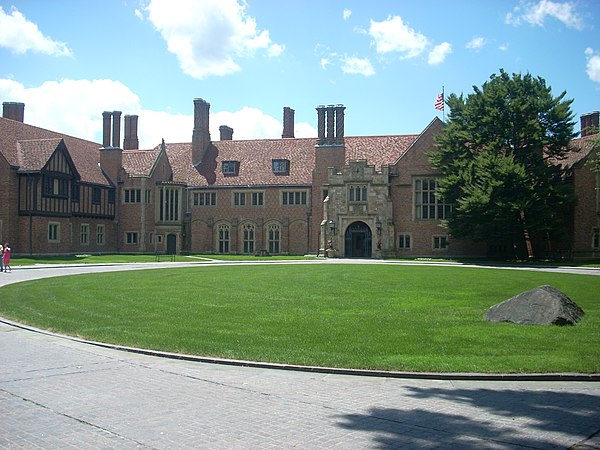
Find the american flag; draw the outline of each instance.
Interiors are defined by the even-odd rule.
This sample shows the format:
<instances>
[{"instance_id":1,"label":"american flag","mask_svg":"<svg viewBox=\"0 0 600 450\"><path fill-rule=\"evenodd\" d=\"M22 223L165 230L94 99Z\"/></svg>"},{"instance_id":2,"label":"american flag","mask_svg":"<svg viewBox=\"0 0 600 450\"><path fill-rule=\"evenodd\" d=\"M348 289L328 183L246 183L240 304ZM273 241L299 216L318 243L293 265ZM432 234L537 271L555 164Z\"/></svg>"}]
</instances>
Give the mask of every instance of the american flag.
<instances>
[{"instance_id":1,"label":"american flag","mask_svg":"<svg viewBox=\"0 0 600 450\"><path fill-rule=\"evenodd\" d=\"M439 93L437 97L434 105L436 110L444 111L444 95L443 93Z\"/></svg>"}]
</instances>

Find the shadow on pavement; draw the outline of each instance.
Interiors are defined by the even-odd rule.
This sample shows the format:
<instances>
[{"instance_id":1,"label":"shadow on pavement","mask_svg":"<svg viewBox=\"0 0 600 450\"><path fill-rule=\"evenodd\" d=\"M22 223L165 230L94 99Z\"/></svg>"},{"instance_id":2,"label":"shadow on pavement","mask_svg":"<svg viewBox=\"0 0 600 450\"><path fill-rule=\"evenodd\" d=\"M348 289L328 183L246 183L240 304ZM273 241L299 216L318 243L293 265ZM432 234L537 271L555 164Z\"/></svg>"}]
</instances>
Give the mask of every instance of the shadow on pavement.
<instances>
[{"instance_id":1,"label":"shadow on pavement","mask_svg":"<svg viewBox=\"0 0 600 450\"><path fill-rule=\"evenodd\" d=\"M600 407L597 397L583 393L570 393L566 392L475 389L454 389L407 387L408 395L428 403L429 407L425 409L372 408L368 414L351 414L338 416L341 420L338 426L351 430L371 431L377 448L397 448L407 444L420 447L475 449L486 448L568 448L588 439L600 430ZM461 405L472 410L469 414L460 414ZM439 402L440 407L438 411L431 407L431 402ZM445 410L444 405L459 405ZM587 434L581 435L581 430L587 430ZM575 434L573 430L578 430L580 434ZM472 408L478 411L473 415Z\"/></svg>"}]
</instances>

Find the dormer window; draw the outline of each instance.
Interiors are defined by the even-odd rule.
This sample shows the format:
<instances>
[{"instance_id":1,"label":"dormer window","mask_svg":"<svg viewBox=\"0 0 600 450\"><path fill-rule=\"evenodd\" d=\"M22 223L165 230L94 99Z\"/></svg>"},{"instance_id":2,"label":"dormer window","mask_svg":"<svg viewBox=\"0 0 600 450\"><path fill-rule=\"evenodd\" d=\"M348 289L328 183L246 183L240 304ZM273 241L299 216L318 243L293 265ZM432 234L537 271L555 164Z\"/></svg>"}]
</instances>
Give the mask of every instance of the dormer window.
<instances>
[{"instance_id":1,"label":"dormer window","mask_svg":"<svg viewBox=\"0 0 600 450\"><path fill-rule=\"evenodd\" d=\"M273 159L272 162L272 170L274 174L279 175L289 175L289 173L290 161L286 159Z\"/></svg>"},{"instance_id":2,"label":"dormer window","mask_svg":"<svg viewBox=\"0 0 600 450\"><path fill-rule=\"evenodd\" d=\"M222 164L222 173L225 175L237 175L239 171L239 161L223 161Z\"/></svg>"}]
</instances>

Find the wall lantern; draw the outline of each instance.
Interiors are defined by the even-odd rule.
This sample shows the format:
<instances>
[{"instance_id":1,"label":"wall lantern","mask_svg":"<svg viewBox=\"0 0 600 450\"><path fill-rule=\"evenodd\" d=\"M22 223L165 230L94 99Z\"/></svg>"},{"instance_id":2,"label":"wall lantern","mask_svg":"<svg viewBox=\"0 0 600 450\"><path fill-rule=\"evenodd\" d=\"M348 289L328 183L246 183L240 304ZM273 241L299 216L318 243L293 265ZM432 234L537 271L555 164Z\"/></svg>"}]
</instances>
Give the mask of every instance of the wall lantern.
<instances>
[{"instance_id":1,"label":"wall lantern","mask_svg":"<svg viewBox=\"0 0 600 450\"><path fill-rule=\"evenodd\" d=\"M335 235L336 234L337 226L335 221L330 219L328 223L333 235Z\"/></svg>"},{"instance_id":2,"label":"wall lantern","mask_svg":"<svg viewBox=\"0 0 600 450\"><path fill-rule=\"evenodd\" d=\"M375 224L378 237L379 236L381 236L382 228L382 223L379 218L377 218Z\"/></svg>"}]
</instances>

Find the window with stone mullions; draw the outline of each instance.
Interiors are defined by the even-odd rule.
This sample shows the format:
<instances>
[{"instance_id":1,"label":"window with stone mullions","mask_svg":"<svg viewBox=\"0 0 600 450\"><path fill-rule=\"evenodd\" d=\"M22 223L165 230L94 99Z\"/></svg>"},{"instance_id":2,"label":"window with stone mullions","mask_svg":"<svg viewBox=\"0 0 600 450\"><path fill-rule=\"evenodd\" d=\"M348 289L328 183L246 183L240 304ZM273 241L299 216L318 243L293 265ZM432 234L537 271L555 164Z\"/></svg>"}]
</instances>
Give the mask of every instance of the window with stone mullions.
<instances>
[{"instance_id":1,"label":"window with stone mullions","mask_svg":"<svg viewBox=\"0 0 600 450\"><path fill-rule=\"evenodd\" d=\"M194 206L216 206L216 192L201 192L199 193L194 193Z\"/></svg>"},{"instance_id":2,"label":"window with stone mullions","mask_svg":"<svg viewBox=\"0 0 600 450\"><path fill-rule=\"evenodd\" d=\"M282 194L282 205L307 205L307 193L304 191L283 191Z\"/></svg>"},{"instance_id":3,"label":"window with stone mullions","mask_svg":"<svg viewBox=\"0 0 600 450\"><path fill-rule=\"evenodd\" d=\"M451 205L447 204L436 196L437 182L435 178L415 179L415 215L416 219L442 220L447 218L452 209Z\"/></svg>"},{"instance_id":4,"label":"window with stone mullions","mask_svg":"<svg viewBox=\"0 0 600 450\"><path fill-rule=\"evenodd\" d=\"M139 189L125 189L124 194L124 202L127 203L140 203L141 201L141 190Z\"/></svg>"},{"instance_id":5,"label":"window with stone mullions","mask_svg":"<svg viewBox=\"0 0 600 450\"><path fill-rule=\"evenodd\" d=\"M348 201L354 203L367 203L367 186L363 185L350 185L348 193L349 196Z\"/></svg>"}]
</instances>

